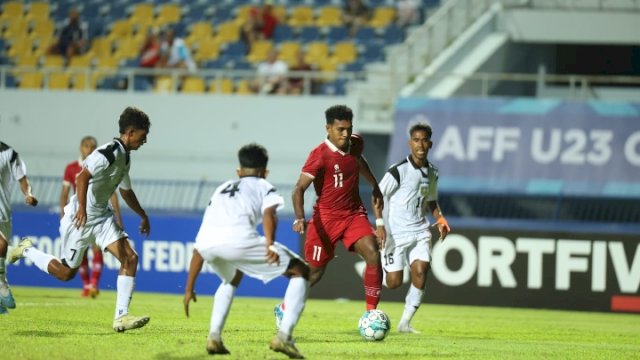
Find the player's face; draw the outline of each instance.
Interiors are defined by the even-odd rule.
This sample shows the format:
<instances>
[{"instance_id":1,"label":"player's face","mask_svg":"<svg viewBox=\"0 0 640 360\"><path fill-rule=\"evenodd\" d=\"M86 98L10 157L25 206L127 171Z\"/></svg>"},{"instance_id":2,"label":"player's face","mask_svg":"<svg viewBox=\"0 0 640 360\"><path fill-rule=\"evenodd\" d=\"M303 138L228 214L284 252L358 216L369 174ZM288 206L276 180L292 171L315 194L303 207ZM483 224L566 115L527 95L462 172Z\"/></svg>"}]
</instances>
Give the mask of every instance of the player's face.
<instances>
[{"instance_id":1,"label":"player's face","mask_svg":"<svg viewBox=\"0 0 640 360\"><path fill-rule=\"evenodd\" d=\"M427 132L419 130L413 132L408 142L411 151L411 155L414 161L423 165L428 155L429 150L432 145L432 143L428 136Z\"/></svg>"},{"instance_id":2,"label":"player's face","mask_svg":"<svg viewBox=\"0 0 640 360\"><path fill-rule=\"evenodd\" d=\"M83 159L84 159L96 149L97 145L94 141L90 140L86 140L81 143L80 150L82 160Z\"/></svg>"},{"instance_id":3,"label":"player's face","mask_svg":"<svg viewBox=\"0 0 640 360\"><path fill-rule=\"evenodd\" d=\"M127 138L125 144L129 150L135 150L139 149L142 145L146 143L147 141L148 130L140 129L135 129L131 128L127 130Z\"/></svg>"},{"instance_id":4,"label":"player's face","mask_svg":"<svg viewBox=\"0 0 640 360\"><path fill-rule=\"evenodd\" d=\"M326 127L329 141L331 141L335 146L341 150L346 151L349 144L349 140L353 130L352 121L348 120L339 120L335 119L332 124L327 124Z\"/></svg>"}]
</instances>

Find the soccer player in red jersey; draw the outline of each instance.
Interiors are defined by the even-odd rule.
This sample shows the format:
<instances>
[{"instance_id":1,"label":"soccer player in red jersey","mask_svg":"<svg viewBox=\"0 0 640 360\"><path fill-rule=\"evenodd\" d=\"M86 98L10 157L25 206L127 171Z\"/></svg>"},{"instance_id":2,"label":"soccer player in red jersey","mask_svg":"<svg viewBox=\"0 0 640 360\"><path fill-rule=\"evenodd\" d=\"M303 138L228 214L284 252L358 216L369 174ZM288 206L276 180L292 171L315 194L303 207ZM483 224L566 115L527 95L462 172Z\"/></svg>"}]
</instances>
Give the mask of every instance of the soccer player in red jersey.
<instances>
[{"instance_id":1,"label":"soccer player in red jersey","mask_svg":"<svg viewBox=\"0 0 640 360\"><path fill-rule=\"evenodd\" d=\"M80 158L68 164L65 169L63 181L63 186L60 198L60 203L61 219L64 214L64 208L68 202L71 188L73 188L73 193L76 193L76 177L82 170L84 159L97 148L97 140L92 136L86 136L82 138L80 145ZM99 282L103 265L103 256L102 252L98 246L92 246L93 256L90 276L88 261L86 253L80 267L79 271L83 286L81 296L86 297L90 296L94 299L99 293ZM114 193L111 198L111 203L116 217L116 221L122 228L122 222L117 195Z\"/></svg>"},{"instance_id":2,"label":"soccer player in red jersey","mask_svg":"<svg viewBox=\"0 0 640 360\"><path fill-rule=\"evenodd\" d=\"M312 286L322 278L327 265L333 258L336 245L340 240L349 251L355 251L363 257L366 263L364 274L365 301L367 310L375 309L379 302L382 279L382 273L379 248L383 247L386 235L382 219L383 199L376 179L362 153L364 146L361 136L353 134L353 112L348 106L336 105L325 110L327 139L312 151L302 169L302 173L293 191L293 205L296 218L293 224L293 231L303 234L307 230L304 251L305 258L310 266L310 285ZM376 227L375 232L368 219L366 210L359 195L359 176L363 176L373 188L372 196L373 208L376 218ZM307 223L304 212L304 193L313 182L317 197L312 216ZM281 304L274 309L277 318L284 309Z\"/></svg>"}]
</instances>

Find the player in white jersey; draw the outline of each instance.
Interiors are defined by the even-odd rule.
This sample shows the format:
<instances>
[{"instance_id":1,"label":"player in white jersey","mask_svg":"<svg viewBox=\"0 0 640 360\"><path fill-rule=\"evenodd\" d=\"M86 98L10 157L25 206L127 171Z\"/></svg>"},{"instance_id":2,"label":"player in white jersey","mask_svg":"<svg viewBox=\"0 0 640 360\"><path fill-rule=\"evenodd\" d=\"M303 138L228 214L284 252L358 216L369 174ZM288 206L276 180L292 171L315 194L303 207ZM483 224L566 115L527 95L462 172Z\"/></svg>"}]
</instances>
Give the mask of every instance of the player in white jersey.
<instances>
[{"instance_id":1,"label":"player in white jersey","mask_svg":"<svg viewBox=\"0 0 640 360\"><path fill-rule=\"evenodd\" d=\"M221 334L237 288L244 274L267 283L281 274L291 278L284 297L288 307L277 335L271 340L270 347L273 351L284 353L291 358L303 358L292 338L292 332L304 308L309 286L309 266L285 246L275 241L275 232L277 224L277 210L284 206L284 201L273 186L266 180L268 156L265 148L256 144L242 146L238 153L240 168L236 171L240 179L227 181L216 189L204 214L201 226L197 235L185 290L183 302L186 316L189 317L189 305L191 300L196 301L195 283L205 261L210 265L222 281L215 294L206 349L209 354L230 354L221 339ZM265 236L260 236L256 228L262 222Z\"/></svg>"},{"instance_id":2,"label":"player in white jersey","mask_svg":"<svg viewBox=\"0 0 640 360\"><path fill-rule=\"evenodd\" d=\"M10 180L13 179L19 183L21 191L25 196L25 203L32 206L37 206L37 200L31 193L31 187L26 172L26 166L21 160L17 152L10 146L0 141L0 315L8 313L7 308L16 308L15 300L10 290L6 275L6 259L8 248L8 243L11 239L11 213L9 191Z\"/></svg>"},{"instance_id":3,"label":"player in white jersey","mask_svg":"<svg viewBox=\"0 0 640 360\"><path fill-rule=\"evenodd\" d=\"M114 191L119 187L120 194L130 208L141 217L140 232L148 236L150 229L149 220L132 189L129 176L130 162L130 151L139 149L147 141L150 125L149 117L141 110L128 106L119 117L119 137L93 151L84 161L82 170L76 177L77 192L64 209L64 215L60 221L60 231L62 242L61 260L34 248L30 239L26 238L11 252L9 259L12 263L23 257L29 258L41 270L63 281L67 281L73 278L77 272L87 248L93 244L113 254L121 262L117 284L116 309L112 328L119 332L139 328L147 324L150 318L146 316L139 317L131 315L128 311L134 288L138 256L129 243L128 236L114 220L113 213L108 203Z\"/></svg>"},{"instance_id":4,"label":"player in white jersey","mask_svg":"<svg viewBox=\"0 0 640 360\"><path fill-rule=\"evenodd\" d=\"M390 167L379 184L387 205L384 210L384 218L388 236L382 255L387 287L393 289L402 285L403 270L406 265L410 266L411 284L405 300L405 307L398 325L398 331L405 333L418 333L411 327L410 322L421 303L424 293L426 277L431 259L431 236L427 214L430 213L434 218L440 234L440 240L444 240L451 230L438 205L437 199L438 171L427 159L428 153L432 145L431 136L433 131L429 125L419 123L412 126L409 132L410 138L408 142L411 153L406 159Z\"/></svg>"}]
</instances>

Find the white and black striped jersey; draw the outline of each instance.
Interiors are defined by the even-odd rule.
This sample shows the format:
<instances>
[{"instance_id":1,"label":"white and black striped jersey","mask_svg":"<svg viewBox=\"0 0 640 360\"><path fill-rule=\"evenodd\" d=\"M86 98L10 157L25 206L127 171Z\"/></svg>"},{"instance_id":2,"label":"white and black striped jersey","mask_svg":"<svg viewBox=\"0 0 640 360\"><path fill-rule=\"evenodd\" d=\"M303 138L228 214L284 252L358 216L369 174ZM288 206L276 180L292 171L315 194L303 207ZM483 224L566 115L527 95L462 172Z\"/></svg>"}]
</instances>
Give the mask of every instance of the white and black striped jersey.
<instances>
[{"instance_id":1,"label":"white and black striped jersey","mask_svg":"<svg viewBox=\"0 0 640 360\"><path fill-rule=\"evenodd\" d=\"M26 175L26 167L15 150L7 144L0 142L0 221L5 222L9 221L11 217L9 187L11 178L18 181Z\"/></svg>"},{"instance_id":2,"label":"white and black striped jersey","mask_svg":"<svg viewBox=\"0 0 640 360\"><path fill-rule=\"evenodd\" d=\"M437 200L438 169L428 162L425 167L418 167L409 156L402 161L393 165L389 168L380 182L379 186L385 199L384 216L388 231L395 237L427 230L429 226L429 221L427 217L429 213L427 202Z\"/></svg>"},{"instance_id":3,"label":"white and black striped jersey","mask_svg":"<svg viewBox=\"0 0 640 360\"><path fill-rule=\"evenodd\" d=\"M83 168L86 168L92 176L89 182L86 205L87 219L87 224L92 224L92 219L109 214L109 201L111 196L118 187L128 190L132 188L129 175L130 163L130 155L120 139L116 138L112 141L99 147L90 154L83 162ZM73 209L77 208L77 195L74 195L70 201L75 205Z\"/></svg>"},{"instance_id":4,"label":"white and black striped jersey","mask_svg":"<svg viewBox=\"0 0 640 360\"><path fill-rule=\"evenodd\" d=\"M235 242L247 238L253 238L258 236L257 227L262 221L262 215L265 209L276 205L278 210L284 207L284 200L273 185L263 178L252 176L247 176L234 180L229 180L218 187L213 194L203 216L203 220L196 238L196 248L206 247L212 242Z\"/></svg>"}]
</instances>

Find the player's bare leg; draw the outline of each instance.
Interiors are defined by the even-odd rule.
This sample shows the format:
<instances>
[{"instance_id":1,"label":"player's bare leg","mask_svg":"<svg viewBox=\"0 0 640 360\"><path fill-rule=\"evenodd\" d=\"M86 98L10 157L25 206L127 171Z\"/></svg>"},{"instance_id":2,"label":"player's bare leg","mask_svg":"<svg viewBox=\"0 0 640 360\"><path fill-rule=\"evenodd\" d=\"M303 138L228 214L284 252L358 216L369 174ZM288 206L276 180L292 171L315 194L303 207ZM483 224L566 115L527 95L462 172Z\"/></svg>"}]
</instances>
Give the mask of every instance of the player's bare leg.
<instances>
[{"instance_id":1,"label":"player's bare leg","mask_svg":"<svg viewBox=\"0 0 640 360\"><path fill-rule=\"evenodd\" d=\"M416 312L420 306L425 292L426 278L430 265L430 263L417 260L411 264L411 286L410 286L405 299L405 307L397 328L400 333L419 333L411 327L410 322ZM389 282L389 278L387 276L387 282Z\"/></svg>"},{"instance_id":2,"label":"player's bare leg","mask_svg":"<svg viewBox=\"0 0 640 360\"><path fill-rule=\"evenodd\" d=\"M363 279L365 291L366 310L376 309L380 299L380 295L382 284L382 271L379 248L376 238L372 235L368 235L357 241L353 246L354 250L363 257L366 264L365 270L363 275Z\"/></svg>"},{"instance_id":3,"label":"player's bare leg","mask_svg":"<svg viewBox=\"0 0 640 360\"><path fill-rule=\"evenodd\" d=\"M7 308L15 308L15 300L10 290L8 282L6 278L6 260L8 247L8 243L0 233L0 315L8 313Z\"/></svg>"},{"instance_id":4,"label":"player's bare leg","mask_svg":"<svg viewBox=\"0 0 640 360\"><path fill-rule=\"evenodd\" d=\"M235 295L235 293L243 277L243 272L237 271L230 283L221 283L218 288L214 296L214 299L212 313L210 321L210 327L206 349L208 354L212 355L216 354L221 355L230 354L230 351L225 347L221 338L221 335Z\"/></svg>"},{"instance_id":5,"label":"player's bare leg","mask_svg":"<svg viewBox=\"0 0 640 360\"><path fill-rule=\"evenodd\" d=\"M65 262L61 261L53 256L45 253L34 247L30 238L24 238L12 251L9 257L9 261L13 263L22 258L28 258L42 271L47 273L62 281L68 281L74 278L78 270L70 268ZM82 256L84 254L78 254L78 256Z\"/></svg>"},{"instance_id":6,"label":"player's bare leg","mask_svg":"<svg viewBox=\"0 0 640 360\"><path fill-rule=\"evenodd\" d=\"M140 328L146 325L150 319L148 316L133 316L128 313L130 303L135 285L135 278L138 261L138 255L130 246L127 237L118 240L107 247L107 250L115 256L120 262L120 268L117 280L117 298L115 315L113 325L113 329L118 332Z\"/></svg>"},{"instance_id":7,"label":"player's bare leg","mask_svg":"<svg viewBox=\"0 0 640 360\"><path fill-rule=\"evenodd\" d=\"M291 358L302 359L304 357L296 347L292 335L293 329L298 322L304 308L306 299L308 294L310 270L306 264L297 259L292 259L287 269L283 276L291 277L284 297L284 301L287 305L287 311L283 313L280 324L277 326L279 330L277 335L271 341L269 345L271 350L285 354Z\"/></svg>"}]
</instances>

